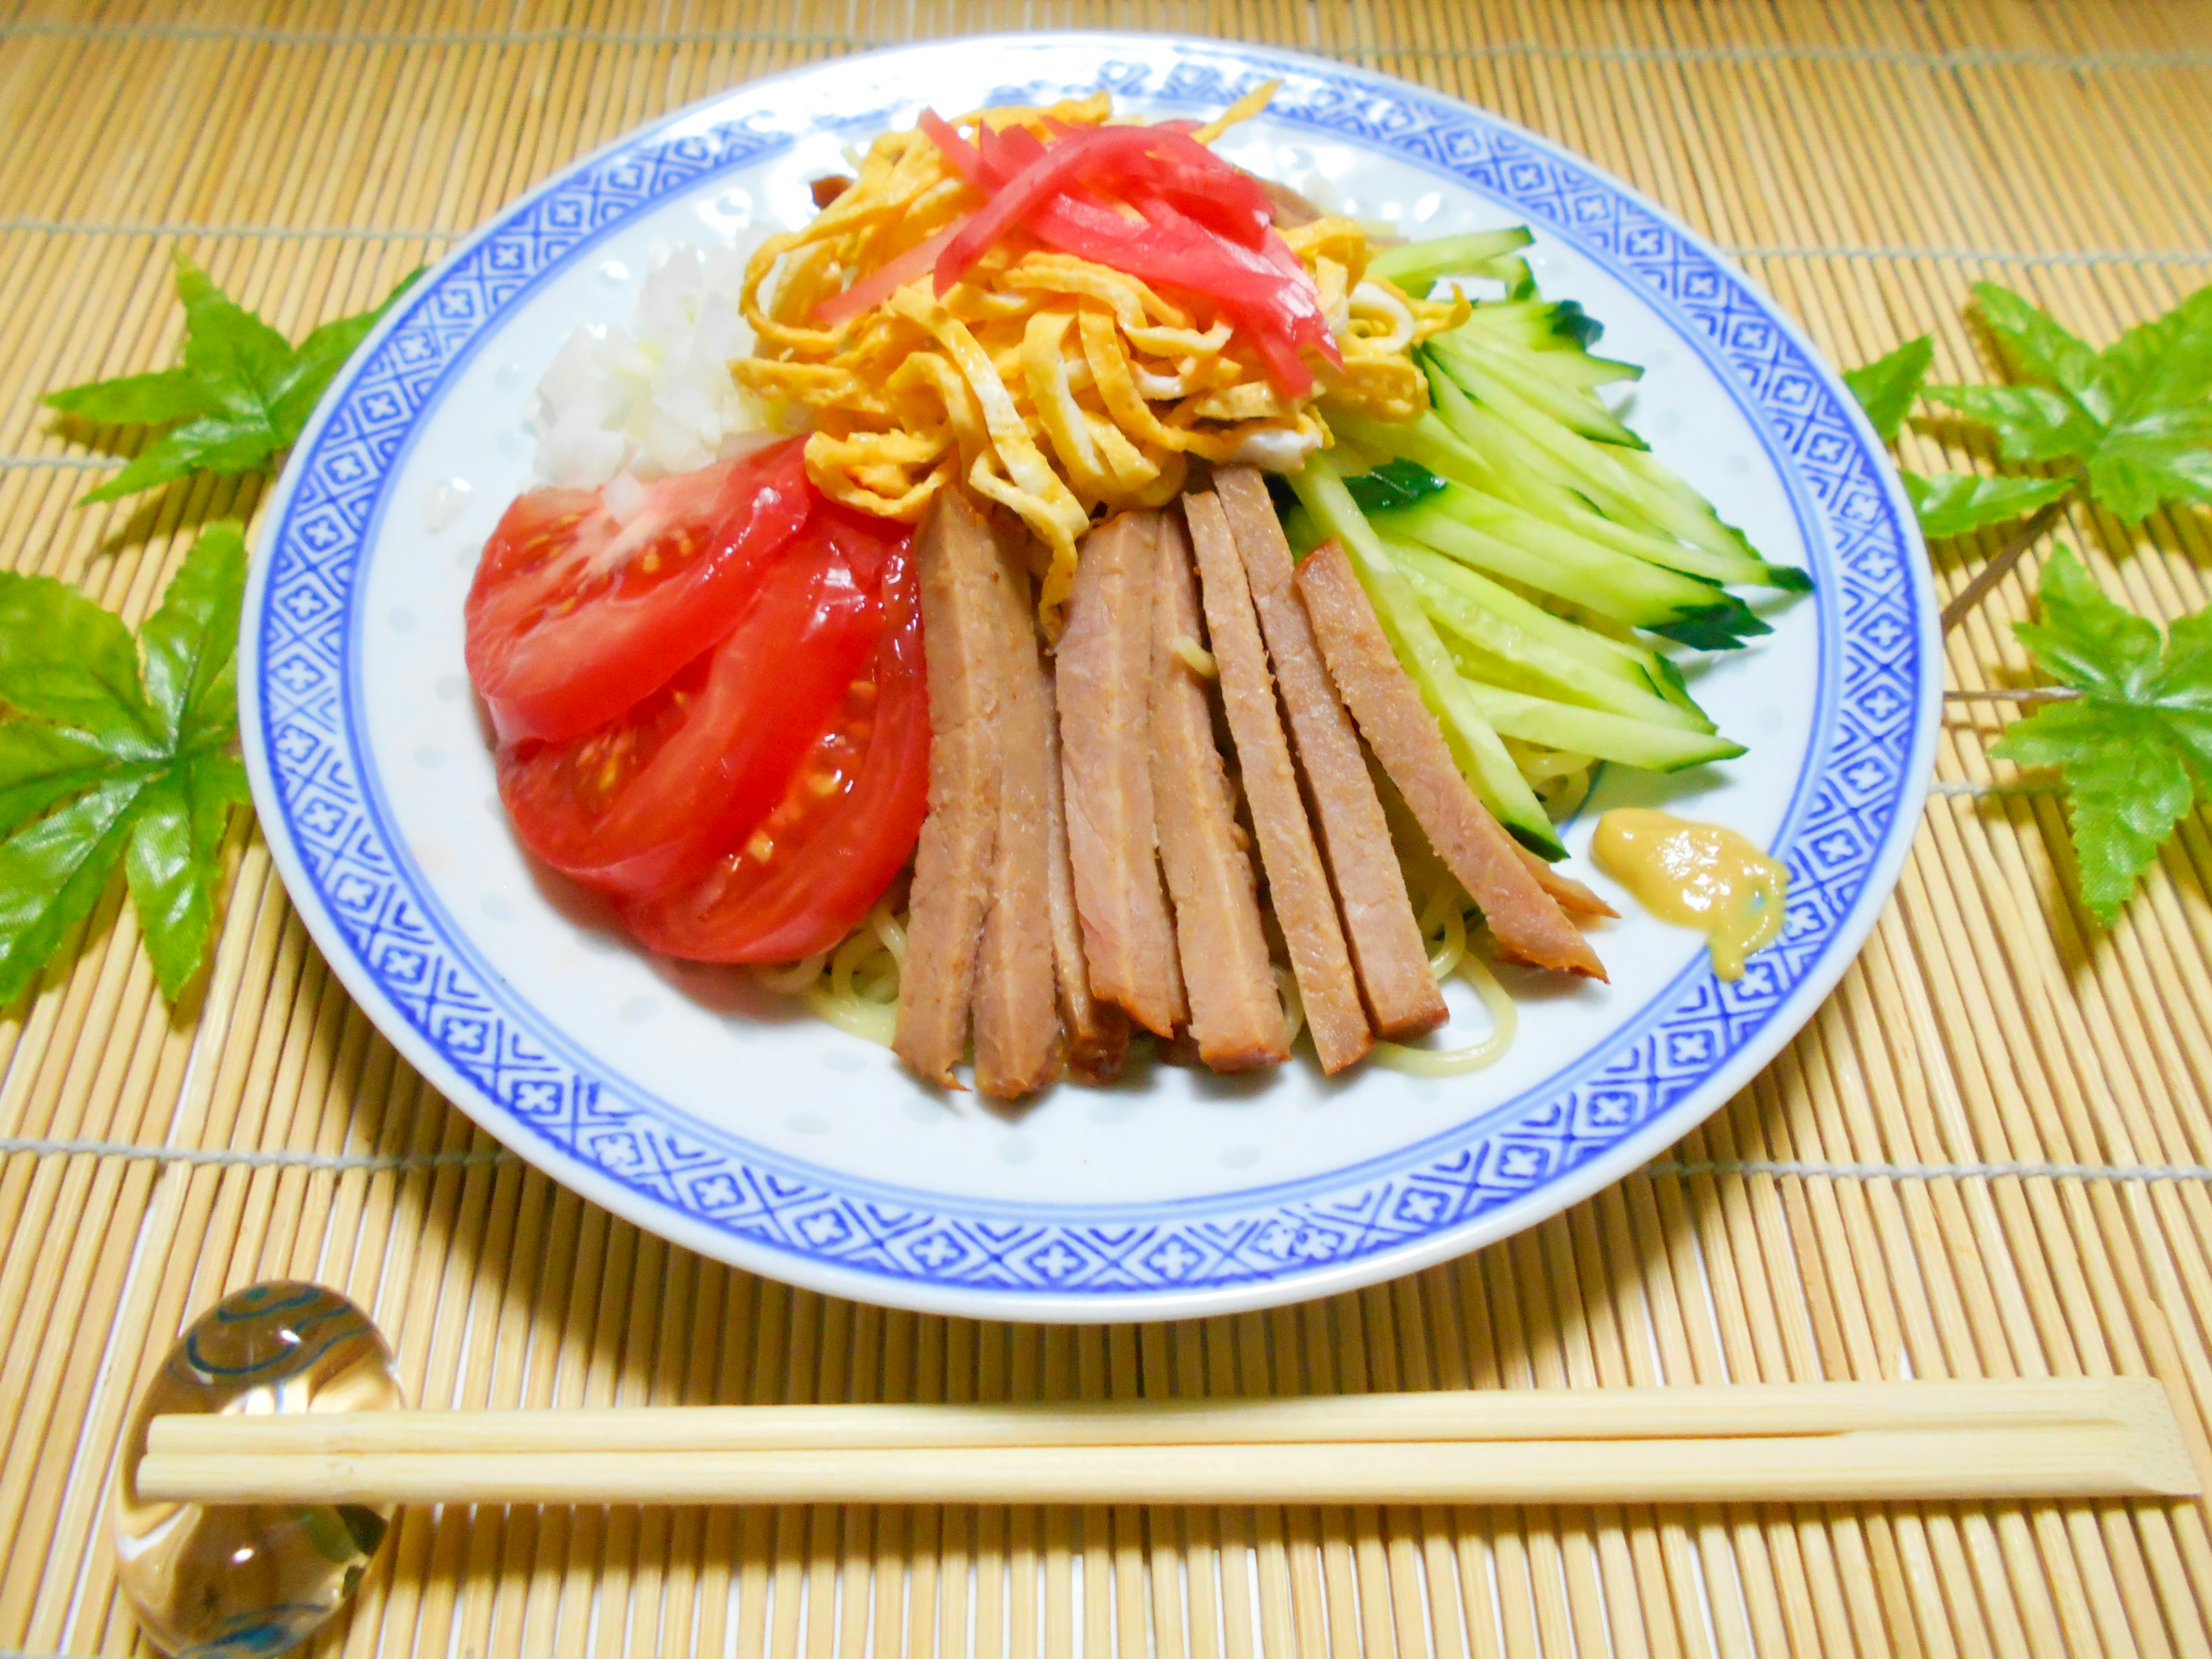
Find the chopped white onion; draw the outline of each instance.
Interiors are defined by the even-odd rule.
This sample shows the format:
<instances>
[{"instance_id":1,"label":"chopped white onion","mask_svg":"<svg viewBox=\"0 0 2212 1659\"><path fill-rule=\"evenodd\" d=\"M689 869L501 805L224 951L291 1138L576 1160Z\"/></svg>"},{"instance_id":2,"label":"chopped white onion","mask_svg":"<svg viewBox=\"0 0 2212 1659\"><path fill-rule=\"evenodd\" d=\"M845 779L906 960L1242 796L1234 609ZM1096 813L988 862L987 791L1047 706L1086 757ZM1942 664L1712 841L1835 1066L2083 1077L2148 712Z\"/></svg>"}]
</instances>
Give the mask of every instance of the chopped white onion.
<instances>
[{"instance_id":1,"label":"chopped white onion","mask_svg":"<svg viewBox=\"0 0 2212 1659\"><path fill-rule=\"evenodd\" d=\"M547 483L588 489L627 477L626 495L653 478L700 467L752 447L760 422L732 380L727 364L747 349L750 337L738 308L745 263L733 246L703 248L685 245L666 251L647 276L639 297L635 333L611 326L580 326L568 339L539 383L532 425L537 437L536 472Z\"/></svg>"}]
</instances>

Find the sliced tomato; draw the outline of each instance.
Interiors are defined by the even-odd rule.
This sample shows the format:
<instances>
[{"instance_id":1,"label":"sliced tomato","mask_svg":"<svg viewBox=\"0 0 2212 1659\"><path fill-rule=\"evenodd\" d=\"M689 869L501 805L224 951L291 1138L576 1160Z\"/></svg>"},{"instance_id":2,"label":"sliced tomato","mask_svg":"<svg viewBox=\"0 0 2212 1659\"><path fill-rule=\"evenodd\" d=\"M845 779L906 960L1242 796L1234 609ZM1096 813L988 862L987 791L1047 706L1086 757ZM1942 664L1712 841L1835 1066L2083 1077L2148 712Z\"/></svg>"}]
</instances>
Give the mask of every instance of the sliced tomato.
<instances>
[{"instance_id":1,"label":"sliced tomato","mask_svg":"<svg viewBox=\"0 0 2212 1659\"><path fill-rule=\"evenodd\" d=\"M930 735L918 592L911 553L901 548L887 563L884 580L884 631L870 672L853 684L836 719L802 763L781 801L742 842L732 846L695 883L623 906L623 918L640 941L664 955L716 963L792 962L831 947L859 925L911 855L926 811Z\"/></svg>"},{"instance_id":2,"label":"sliced tomato","mask_svg":"<svg viewBox=\"0 0 2212 1659\"><path fill-rule=\"evenodd\" d=\"M826 515L773 562L750 610L720 644L684 667L668 684L614 720L561 744L532 739L501 746L498 764L500 791L523 842L546 864L617 896L637 896L695 877L771 811L872 653L883 626L879 578L889 554L882 534Z\"/></svg>"},{"instance_id":3,"label":"sliced tomato","mask_svg":"<svg viewBox=\"0 0 2212 1659\"><path fill-rule=\"evenodd\" d=\"M880 611L884 582L891 561L907 552L912 542L912 527L823 500L817 501L814 518L806 534L823 538L836 557L852 573L856 584L876 594Z\"/></svg>"},{"instance_id":4,"label":"sliced tomato","mask_svg":"<svg viewBox=\"0 0 2212 1659\"><path fill-rule=\"evenodd\" d=\"M484 549L465 608L467 668L503 742L576 738L624 714L726 635L755 595L764 562L805 524L814 498L805 474L801 443L794 439L733 460L645 484L644 501L625 522L617 520L599 491L542 489L521 496L509 508Z\"/></svg>"}]
</instances>

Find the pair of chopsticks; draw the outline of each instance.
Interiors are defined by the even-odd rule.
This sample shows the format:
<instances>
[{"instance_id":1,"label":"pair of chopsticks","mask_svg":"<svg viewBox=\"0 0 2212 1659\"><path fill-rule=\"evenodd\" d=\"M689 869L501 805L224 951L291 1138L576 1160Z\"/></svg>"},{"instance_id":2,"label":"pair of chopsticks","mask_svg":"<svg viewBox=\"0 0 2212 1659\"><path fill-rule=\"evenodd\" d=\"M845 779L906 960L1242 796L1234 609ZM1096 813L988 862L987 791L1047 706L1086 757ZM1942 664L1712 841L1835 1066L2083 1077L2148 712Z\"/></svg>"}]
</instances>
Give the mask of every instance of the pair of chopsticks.
<instances>
[{"instance_id":1,"label":"pair of chopsticks","mask_svg":"<svg viewBox=\"0 0 2212 1659\"><path fill-rule=\"evenodd\" d=\"M142 1499L242 1503L660 1504L889 1502L938 1504L1650 1503L2187 1496L2201 1490L2162 1386L2148 1378L1757 1385L1021 1406L814 1406L475 1412L392 1411L282 1417L170 1415L153 1419L135 1484Z\"/></svg>"}]
</instances>

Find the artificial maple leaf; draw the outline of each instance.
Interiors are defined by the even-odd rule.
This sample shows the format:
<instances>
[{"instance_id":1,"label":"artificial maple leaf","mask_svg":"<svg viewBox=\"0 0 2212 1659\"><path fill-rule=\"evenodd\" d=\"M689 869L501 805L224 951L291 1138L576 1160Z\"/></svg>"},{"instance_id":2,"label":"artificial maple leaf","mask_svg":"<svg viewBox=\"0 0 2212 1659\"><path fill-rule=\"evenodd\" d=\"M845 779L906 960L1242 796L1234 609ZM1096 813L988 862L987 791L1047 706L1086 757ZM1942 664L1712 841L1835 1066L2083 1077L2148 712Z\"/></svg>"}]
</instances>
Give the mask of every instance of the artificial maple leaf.
<instances>
[{"instance_id":1,"label":"artificial maple leaf","mask_svg":"<svg viewBox=\"0 0 2212 1659\"><path fill-rule=\"evenodd\" d=\"M1986 526L2011 520L2068 495L2074 487L2071 480L2012 476L1988 477L1967 474L1940 474L1926 477L1901 470L1899 474L1923 534L1933 540L1959 537Z\"/></svg>"},{"instance_id":2,"label":"artificial maple leaf","mask_svg":"<svg viewBox=\"0 0 2212 1659\"><path fill-rule=\"evenodd\" d=\"M229 809L247 799L246 777L236 753L237 707L234 660L246 566L240 526L226 523L203 533L134 642L123 621L64 582L0 571L0 702L13 712L0 721L0 1006L12 1003L52 955L68 928L90 913L119 861L162 992L173 1000L204 962Z\"/></svg>"},{"instance_id":3,"label":"artificial maple leaf","mask_svg":"<svg viewBox=\"0 0 2212 1659\"><path fill-rule=\"evenodd\" d=\"M186 334L180 368L68 387L46 396L45 404L62 413L97 424L141 425L166 428L113 477L82 497L83 504L117 499L198 472L233 474L270 471L276 458L297 439L331 378L384 313L421 272L406 276L379 307L319 326L294 348L281 333L222 293L185 255L175 254L177 291L186 312Z\"/></svg>"},{"instance_id":4,"label":"artificial maple leaf","mask_svg":"<svg viewBox=\"0 0 2212 1659\"><path fill-rule=\"evenodd\" d=\"M2082 468L2091 496L2125 521L2139 521L2166 501L2212 504L2212 286L2199 290L2166 315L2130 330L2101 353L2085 343L2033 303L1999 284L1982 283L1973 288L1984 321L2021 384L2008 386L1930 386L1923 394L1994 428L2005 459L2014 461L2074 461Z\"/></svg>"},{"instance_id":5,"label":"artificial maple leaf","mask_svg":"<svg viewBox=\"0 0 2212 1659\"><path fill-rule=\"evenodd\" d=\"M2039 591L2041 622L2016 623L2014 631L2041 669L2079 696L2045 705L2012 726L1990 752L2022 765L2057 767L2063 776L2083 897L2100 921L2111 926L2156 854L2212 782L2212 609L2175 620L2163 641L2155 625L2106 599L2075 555L2062 545L2046 564Z\"/></svg>"},{"instance_id":6,"label":"artificial maple leaf","mask_svg":"<svg viewBox=\"0 0 2212 1659\"><path fill-rule=\"evenodd\" d=\"M1844 373L1844 381L1866 413L1875 431L1886 444L1896 441L1905 417L1919 392L1933 359L1933 337L1923 334L1875 362Z\"/></svg>"}]
</instances>

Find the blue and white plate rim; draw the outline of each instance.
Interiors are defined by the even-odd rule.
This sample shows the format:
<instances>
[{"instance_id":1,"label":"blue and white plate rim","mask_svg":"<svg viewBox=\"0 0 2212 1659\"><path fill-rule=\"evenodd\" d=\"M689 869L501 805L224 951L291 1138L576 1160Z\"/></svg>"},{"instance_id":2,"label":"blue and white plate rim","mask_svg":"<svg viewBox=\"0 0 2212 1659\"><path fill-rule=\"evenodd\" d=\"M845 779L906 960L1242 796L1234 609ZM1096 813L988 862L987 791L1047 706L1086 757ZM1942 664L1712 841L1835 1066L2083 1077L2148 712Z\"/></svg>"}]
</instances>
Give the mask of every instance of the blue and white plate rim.
<instances>
[{"instance_id":1,"label":"blue and white plate rim","mask_svg":"<svg viewBox=\"0 0 2212 1659\"><path fill-rule=\"evenodd\" d=\"M311 934L344 985L407 1060L498 1139L562 1182L654 1232L722 1260L828 1294L967 1316L1096 1321L1220 1314L1353 1289L1449 1258L1531 1225L1634 1170L1743 1087L1825 999L1875 921L1908 854L1929 776L1942 687L1935 602L1911 512L1876 434L1801 331L1731 264L1660 207L1571 153L1498 117L1384 76L1271 49L1170 36L1066 33L975 39L887 50L796 70L711 97L617 139L522 198L447 253L365 341L297 443L265 514L241 623L240 687L246 758L270 855ZM1784 476L1814 555L1824 623L1821 714L1778 848L1793 872L1788 934L1733 987L1687 971L1586 1060L1462 1131L1329 1175L1167 1204L1071 1212L883 1188L739 1140L673 1126L503 992L421 885L380 804L358 719L356 604L372 544L409 439L501 313L629 216L811 131L878 129L913 100L897 93L832 118L801 112L836 86L922 84L933 54L1000 53L1018 85L1023 67L1086 61L1091 76L1049 82L1217 109L1259 80L1283 80L1272 113L1336 139L1388 149L1528 216L1643 290L1743 407Z\"/></svg>"}]
</instances>

